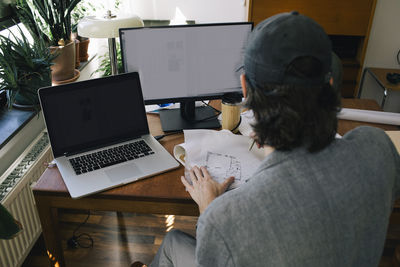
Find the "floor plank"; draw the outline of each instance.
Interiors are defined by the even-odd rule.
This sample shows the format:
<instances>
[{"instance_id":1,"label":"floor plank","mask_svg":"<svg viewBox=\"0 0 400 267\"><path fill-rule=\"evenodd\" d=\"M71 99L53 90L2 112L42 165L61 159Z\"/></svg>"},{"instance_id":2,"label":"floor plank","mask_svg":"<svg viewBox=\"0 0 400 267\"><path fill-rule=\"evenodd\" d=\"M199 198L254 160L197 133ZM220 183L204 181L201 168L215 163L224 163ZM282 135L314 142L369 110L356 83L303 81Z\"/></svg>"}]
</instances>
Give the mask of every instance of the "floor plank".
<instances>
[{"instance_id":1,"label":"floor plank","mask_svg":"<svg viewBox=\"0 0 400 267\"><path fill-rule=\"evenodd\" d=\"M184 231L190 234L194 235L197 221L197 217L185 216L161 215L122 213L110 212L91 212L88 221L80 227L76 234L77 235L84 233L88 234L93 239L94 243L92 248L69 248L66 243L76 228L86 219L87 213L80 211L61 210L59 214L60 218L60 235L62 239L62 245L67 266L80 267L103 266L129 266L134 261L139 260L146 263L150 263L157 251L167 231L176 228ZM21 267L39 267L48 266L48 262L43 237L41 236ZM82 240L84 246L89 244L89 242Z\"/></svg>"},{"instance_id":2,"label":"floor plank","mask_svg":"<svg viewBox=\"0 0 400 267\"><path fill-rule=\"evenodd\" d=\"M174 228L182 230L190 234L195 235L195 230L198 217L184 216L140 214L108 212L91 212L87 223L77 230L77 234L85 233L90 235L94 241L94 246L91 248L67 248L67 241L72 235L73 231L86 219L87 213L80 211L62 210L60 213L60 234L62 238L62 245L67 266L79 267L110 266L116 267L121 266L129 266L134 261L139 260L145 263L150 263L168 230ZM397 224L389 226L385 248L380 262L379 267L393 267L392 258L395 246L400 245L400 225ZM22 267L39 267L48 266L48 259L46 253L43 237L41 236L38 240L23 264Z\"/></svg>"}]
</instances>

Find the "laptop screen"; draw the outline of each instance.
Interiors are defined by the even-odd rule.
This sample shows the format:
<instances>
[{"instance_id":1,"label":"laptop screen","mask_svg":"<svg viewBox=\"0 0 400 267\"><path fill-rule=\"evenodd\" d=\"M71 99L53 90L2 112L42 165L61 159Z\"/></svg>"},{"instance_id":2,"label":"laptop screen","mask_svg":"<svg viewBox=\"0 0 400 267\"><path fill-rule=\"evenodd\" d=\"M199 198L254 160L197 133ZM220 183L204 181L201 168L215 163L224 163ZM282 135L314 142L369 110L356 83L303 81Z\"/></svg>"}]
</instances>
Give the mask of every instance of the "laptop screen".
<instances>
[{"instance_id":1,"label":"laptop screen","mask_svg":"<svg viewBox=\"0 0 400 267\"><path fill-rule=\"evenodd\" d=\"M63 155L77 153L138 137L149 133L138 73L128 73L119 75L45 88L39 89L39 95L53 151L55 157Z\"/></svg>"}]
</instances>

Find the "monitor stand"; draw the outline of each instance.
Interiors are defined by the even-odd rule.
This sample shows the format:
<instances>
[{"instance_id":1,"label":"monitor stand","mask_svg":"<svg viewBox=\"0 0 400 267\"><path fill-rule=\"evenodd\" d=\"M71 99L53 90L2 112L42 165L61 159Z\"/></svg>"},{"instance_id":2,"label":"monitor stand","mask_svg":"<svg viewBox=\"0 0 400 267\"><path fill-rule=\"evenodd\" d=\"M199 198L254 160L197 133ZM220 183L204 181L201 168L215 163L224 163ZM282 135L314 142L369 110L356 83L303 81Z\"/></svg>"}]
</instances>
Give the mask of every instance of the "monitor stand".
<instances>
[{"instance_id":1,"label":"monitor stand","mask_svg":"<svg viewBox=\"0 0 400 267\"><path fill-rule=\"evenodd\" d=\"M189 102L180 102L180 109L167 109L159 111L162 128L164 132L180 131L186 129L206 129L219 128L220 126L215 110L208 106L196 107L194 100Z\"/></svg>"}]
</instances>

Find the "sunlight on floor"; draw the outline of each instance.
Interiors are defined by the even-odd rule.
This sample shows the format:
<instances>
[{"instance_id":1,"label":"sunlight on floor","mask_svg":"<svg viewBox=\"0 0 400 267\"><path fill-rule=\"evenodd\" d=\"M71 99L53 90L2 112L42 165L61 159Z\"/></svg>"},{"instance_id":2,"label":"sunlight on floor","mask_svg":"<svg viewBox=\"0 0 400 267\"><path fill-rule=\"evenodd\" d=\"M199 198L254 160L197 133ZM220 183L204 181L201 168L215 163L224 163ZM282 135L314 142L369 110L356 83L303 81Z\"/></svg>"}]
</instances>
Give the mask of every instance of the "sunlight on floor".
<instances>
[{"instance_id":1,"label":"sunlight on floor","mask_svg":"<svg viewBox=\"0 0 400 267\"><path fill-rule=\"evenodd\" d=\"M166 228L167 226L166 232L168 232L172 229L174 228L175 216L173 215L165 215L166 219L165 224L166 222Z\"/></svg>"},{"instance_id":2,"label":"sunlight on floor","mask_svg":"<svg viewBox=\"0 0 400 267\"><path fill-rule=\"evenodd\" d=\"M55 261L55 257L47 250L47 254L49 258L53 264L54 267L59 267L59 265L58 261L54 262Z\"/></svg>"}]
</instances>

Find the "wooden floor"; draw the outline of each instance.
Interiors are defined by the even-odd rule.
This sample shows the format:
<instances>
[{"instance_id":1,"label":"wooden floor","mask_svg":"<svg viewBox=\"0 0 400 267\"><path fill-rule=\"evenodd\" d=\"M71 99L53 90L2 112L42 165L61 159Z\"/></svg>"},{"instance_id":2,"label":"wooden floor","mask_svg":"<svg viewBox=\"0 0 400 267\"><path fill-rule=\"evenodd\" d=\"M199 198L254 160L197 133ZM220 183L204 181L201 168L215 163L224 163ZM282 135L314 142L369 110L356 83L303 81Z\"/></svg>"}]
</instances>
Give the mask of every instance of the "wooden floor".
<instances>
[{"instance_id":1,"label":"wooden floor","mask_svg":"<svg viewBox=\"0 0 400 267\"><path fill-rule=\"evenodd\" d=\"M92 212L87 223L80 228L76 234L85 233L89 234L92 238L94 242L93 248L79 248L72 249L67 247L67 241L72 235L75 228L86 219L88 213L82 213L82 211L62 211L60 214L60 224L62 240L66 265L76 267L125 266L129 267L132 262L139 260L145 263L150 263L153 258L167 231L173 228L180 229L195 236L195 230L197 217L186 216L160 215L149 215L126 213L106 212ZM26 259L22 266L25 267L39 267L48 266L48 260L45 249L43 237L40 237L31 252ZM89 243L82 240L83 245Z\"/></svg>"},{"instance_id":2,"label":"wooden floor","mask_svg":"<svg viewBox=\"0 0 400 267\"><path fill-rule=\"evenodd\" d=\"M62 211L60 214L60 225L63 242L64 253L67 266L80 267L91 267L112 266L114 267L125 266L129 267L133 261L139 260L145 263L150 263L163 239L166 232L173 228L179 229L194 235L197 217L165 215L149 215L125 213L107 212L91 212L88 222L79 229L77 234L86 233L90 235L94 240L94 244L93 248L78 248L72 249L67 247L67 241L72 235L74 229L86 219L88 213L82 213L82 211ZM395 246L400 244L400 223L389 227L385 249L379 267L393 267L392 258ZM49 266L43 239L41 236L21 267L38 267ZM82 245L86 245L82 240Z\"/></svg>"}]
</instances>

